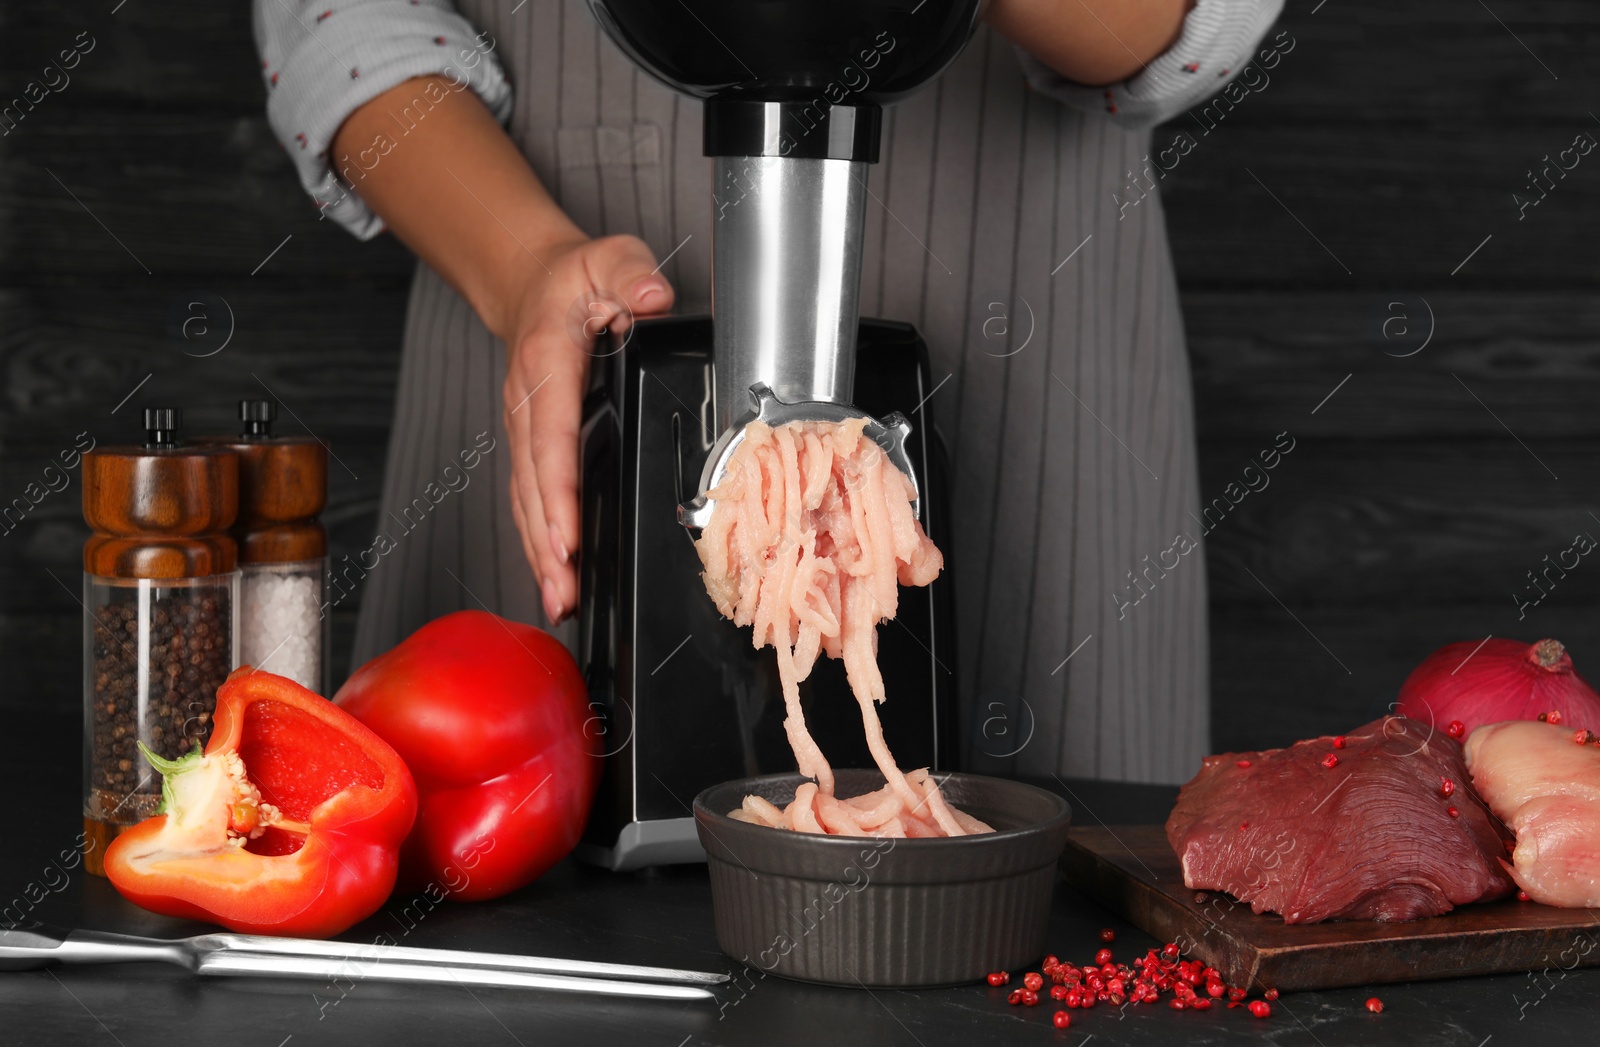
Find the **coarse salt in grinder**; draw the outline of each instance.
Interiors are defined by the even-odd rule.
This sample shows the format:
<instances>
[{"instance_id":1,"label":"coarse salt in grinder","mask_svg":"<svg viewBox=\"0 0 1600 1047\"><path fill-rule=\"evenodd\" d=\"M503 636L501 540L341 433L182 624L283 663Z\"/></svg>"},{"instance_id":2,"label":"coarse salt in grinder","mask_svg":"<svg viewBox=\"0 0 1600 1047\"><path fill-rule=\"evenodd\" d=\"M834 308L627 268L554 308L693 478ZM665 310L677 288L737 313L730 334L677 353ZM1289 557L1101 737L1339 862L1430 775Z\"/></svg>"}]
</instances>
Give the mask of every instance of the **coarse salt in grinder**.
<instances>
[{"instance_id":1,"label":"coarse salt in grinder","mask_svg":"<svg viewBox=\"0 0 1600 1047\"><path fill-rule=\"evenodd\" d=\"M324 614L328 551L327 533L317 518L326 505L328 451L312 437L273 436L271 429L278 412L276 402L262 399L239 401L240 432L236 437L205 437L208 444L227 447L240 457L239 511L234 533L238 541L241 576L240 614L240 663L286 677L319 694L329 694L330 617Z\"/></svg>"},{"instance_id":2,"label":"coarse salt in grinder","mask_svg":"<svg viewBox=\"0 0 1600 1047\"><path fill-rule=\"evenodd\" d=\"M145 410L146 442L141 446L95 448L82 456L83 515L93 532L84 547L84 812L88 870L99 875L105 847L121 830L155 813L161 798L162 778L139 752L139 743L171 760L209 738L217 690L237 663L237 622L234 612L239 590L236 542L228 532L238 510L239 458L225 447L184 445L178 440L182 413L170 407Z\"/></svg>"}]
</instances>

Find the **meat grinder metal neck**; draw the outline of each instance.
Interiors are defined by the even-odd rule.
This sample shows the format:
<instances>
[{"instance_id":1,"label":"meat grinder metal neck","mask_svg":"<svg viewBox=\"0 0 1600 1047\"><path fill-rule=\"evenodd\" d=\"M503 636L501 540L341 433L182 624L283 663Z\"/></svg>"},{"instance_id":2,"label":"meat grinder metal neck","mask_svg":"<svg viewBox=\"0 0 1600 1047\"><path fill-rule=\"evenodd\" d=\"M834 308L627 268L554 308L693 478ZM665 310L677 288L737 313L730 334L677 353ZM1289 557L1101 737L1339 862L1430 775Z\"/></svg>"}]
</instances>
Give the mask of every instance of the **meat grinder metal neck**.
<instances>
[{"instance_id":1,"label":"meat grinder metal neck","mask_svg":"<svg viewBox=\"0 0 1600 1047\"><path fill-rule=\"evenodd\" d=\"M781 401L850 404L854 376L868 163L841 159L803 159L781 156L716 156L713 249L714 406L716 431L725 433L749 408L751 387L765 384Z\"/></svg>"}]
</instances>

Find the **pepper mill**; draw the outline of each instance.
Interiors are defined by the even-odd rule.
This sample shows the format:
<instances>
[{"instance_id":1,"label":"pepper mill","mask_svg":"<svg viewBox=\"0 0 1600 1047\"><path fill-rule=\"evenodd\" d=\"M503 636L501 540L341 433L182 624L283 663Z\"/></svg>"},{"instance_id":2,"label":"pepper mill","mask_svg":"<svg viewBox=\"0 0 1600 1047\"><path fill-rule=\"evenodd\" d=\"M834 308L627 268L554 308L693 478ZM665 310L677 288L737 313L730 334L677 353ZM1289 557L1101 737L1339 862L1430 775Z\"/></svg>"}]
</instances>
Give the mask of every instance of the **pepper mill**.
<instances>
[{"instance_id":1,"label":"pepper mill","mask_svg":"<svg viewBox=\"0 0 1600 1047\"><path fill-rule=\"evenodd\" d=\"M238 457L225 447L184 445L180 440L181 412L172 407L144 411L145 444L93 449L82 456L83 516L93 532L84 547L84 803L86 868L101 876L104 848L123 829L155 813L161 797L162 778L140 754L138 743L171 760L209 739L217 690L237 663L236 605L239 589L236 542L227 531L237 517L239 486Z\"/></svg>"},{"instance_id":2,"label":"pepper mill","mask_svg":"<svg viewBox=\"0 0 1600 1047\"><path fill-rule=\"evenodd\" d=\"M240 617L240 662L290 679L320 694L329 694L330 617L324 614L328 548L327 533L317 518L326 505L328 451L315 438L272 435L278 407L273 400L257 399L239 401L240 433L236 436L204 438L209 445L227 447L239 458L239 511L234 533L238 543L241 574Z\"/></svg>"}]
</instances>

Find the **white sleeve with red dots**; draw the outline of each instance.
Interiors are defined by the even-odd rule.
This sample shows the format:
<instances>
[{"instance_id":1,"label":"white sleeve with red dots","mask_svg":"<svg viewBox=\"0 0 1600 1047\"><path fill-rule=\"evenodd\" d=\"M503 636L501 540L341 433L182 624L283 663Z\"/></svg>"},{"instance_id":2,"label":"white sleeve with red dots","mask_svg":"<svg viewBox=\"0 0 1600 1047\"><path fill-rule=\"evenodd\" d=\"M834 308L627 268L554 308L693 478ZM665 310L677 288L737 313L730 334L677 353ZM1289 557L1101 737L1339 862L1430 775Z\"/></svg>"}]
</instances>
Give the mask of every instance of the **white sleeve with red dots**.
<instances>
[{"instance_id":1,"label":"white sleeve with red dots","mask_svg":"<svg viewBox=\"0 0 1600 1047\"><path fill-rule=\"evenodd\" d=\"M1036 91L1076 108L1099 113L1128 128L1149 127L1175 116L1222 91L1256 58L1256 66L1245 82L1251 91L1263 90L1270 78L1269 72L1295 44L1286 30L1271 41L1261 41L1281 12L1285 0L1200 0L1186 17L1178 40L1130 80L1106 87L1090 87L1070 81L1021 48L1017 48L1028 83ZM1255 53L1258 42L1263 46L1260 56Z\"/></svg>"},{"instance_id":2,"label":"white sleeve with red dots","mask_svg":"<svg viewBox=\"0 0 1600 1047\"><path fill-rule=\"evenodd\" d=\"M513 91L494 54L495 40L479 32L445 0L253 0L254 33L268 95L267 115L270 125L295 164L301 183L324 214L364 240L381 233L384 225L351 188L394 149L403 147L405 135L452 91L473 90L502 123L510 115ZM340 156L331 155L333 137L350 114L376 96L414 77L442 76L448 86L435 86L431 93L421 90L395 114L395 129Z\"/></svg>"}]
</instances>

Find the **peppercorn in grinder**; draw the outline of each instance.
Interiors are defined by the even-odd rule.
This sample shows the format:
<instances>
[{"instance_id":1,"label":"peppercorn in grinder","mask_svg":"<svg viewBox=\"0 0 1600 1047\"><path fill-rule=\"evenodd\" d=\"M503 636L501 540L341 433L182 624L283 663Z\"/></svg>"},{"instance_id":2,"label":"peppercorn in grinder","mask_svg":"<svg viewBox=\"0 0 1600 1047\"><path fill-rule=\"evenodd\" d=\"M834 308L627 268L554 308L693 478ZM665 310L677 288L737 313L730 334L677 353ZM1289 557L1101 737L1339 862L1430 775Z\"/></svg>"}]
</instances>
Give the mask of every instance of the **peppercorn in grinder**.
<instances>
[{"instance_id":1,"label":"peppercorn in grinder","mask_svg":"<svg viewBox=\"0 0 1600 1047\"><path fill-rule=\"evenodd\" d=\"M675 5L643 0L589 0L590 9L611 39L651 76L703 103L705 153L714 169L712 316L642 320L596 349L582 433L583 509L579 654L590 692L589 744L608 761L580 855L615 869L703 860L689 804L701 789L730 779L795 770L774 656L720 615L705 591L692 539L710 516L707 498L748 422L868 417L866 431L916 484L918 516L935 543L945 538L945 459L935 433L907 421L931 391L925 345L909 325L858 317L869 167L878 160L881 108L924 85L955 59L974 31L982 0L689 0ZM889 696L880 712L887 741L904 766L953 766L956 716L949 582L905 592L895 624L879 629L879 659ZM808 728L835 767L872 767L856 703L837 661L822 658L800 690Z\"/></svg>"}]
</instances>

